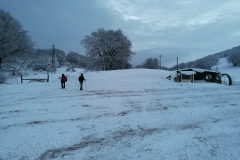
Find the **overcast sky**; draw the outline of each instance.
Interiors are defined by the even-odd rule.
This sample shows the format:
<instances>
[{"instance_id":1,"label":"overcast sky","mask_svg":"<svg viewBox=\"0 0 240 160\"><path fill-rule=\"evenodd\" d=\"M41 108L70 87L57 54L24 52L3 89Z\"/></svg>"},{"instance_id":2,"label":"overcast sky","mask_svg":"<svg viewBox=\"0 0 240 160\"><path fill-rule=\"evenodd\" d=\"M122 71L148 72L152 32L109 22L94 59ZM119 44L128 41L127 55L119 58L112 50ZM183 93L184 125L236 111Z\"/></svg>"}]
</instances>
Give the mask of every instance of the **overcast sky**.
<instances>
[{"instance_id":1,"label":"overcast sky","mask_svg":"<svg viewBox=\"0 0 240 160\"><path fill-rule=\"evenodd\" d=\"M147 58L158 58L162 55L161 61L163 66L172 67L176 62L176 58L179 57L179 63L193 60L231 48L240 45L240 0L0 0L0 8L10 12L14 18L18 19L25 30L27 30L32 39L35 43L35 48L51 48L53 44L59 49L63 50L67 53L70 51L74 51L84 55L84 49L79 42L87 35L100 28L117 30L121 29L125 35L129 38L133 46L132 50L136 53L132 61L133 65L141 64Z\"/></svg>"}]
</instances>

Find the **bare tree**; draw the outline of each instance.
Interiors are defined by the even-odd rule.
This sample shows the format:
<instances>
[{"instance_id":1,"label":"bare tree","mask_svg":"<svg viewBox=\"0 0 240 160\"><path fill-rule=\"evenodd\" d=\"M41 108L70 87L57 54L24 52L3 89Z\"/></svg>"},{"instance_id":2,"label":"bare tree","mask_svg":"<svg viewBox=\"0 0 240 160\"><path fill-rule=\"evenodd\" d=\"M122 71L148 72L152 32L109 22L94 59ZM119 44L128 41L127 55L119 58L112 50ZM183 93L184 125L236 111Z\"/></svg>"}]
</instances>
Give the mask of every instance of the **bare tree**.
<instances>
[{"instance_id":1,"label":"bare tree","mask_svg":"<svg viewBox=\"0 0 240 160\"><path fill-rule=\"evenodd\" d=\"M2 68L2 64L9 59L10 61L11 59L11 57L15 56L18 54L22 54L32 50L33 44L30 38L27 34L27 31L24 31L21 25L17 19L13 18L11 14L1 9L0 10L0 69Z\"/></svg>"}]
</instances>

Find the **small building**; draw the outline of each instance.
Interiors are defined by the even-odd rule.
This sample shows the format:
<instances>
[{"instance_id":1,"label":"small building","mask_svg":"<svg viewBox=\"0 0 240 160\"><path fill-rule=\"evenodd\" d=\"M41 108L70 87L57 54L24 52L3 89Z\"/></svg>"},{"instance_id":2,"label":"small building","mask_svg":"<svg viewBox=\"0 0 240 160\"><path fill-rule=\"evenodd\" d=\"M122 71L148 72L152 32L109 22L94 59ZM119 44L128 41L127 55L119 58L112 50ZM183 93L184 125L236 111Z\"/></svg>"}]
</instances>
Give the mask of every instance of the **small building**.
<instances>
[{"instance_id":1,"label":"small building","mask_svg":"<svg viewBox=\"0 0 240 160\"><path fill-rule=\"evenodd\" d=\"M208 82L221 83L221 81L220 72L219 72L208 70L197 68L189 68L187 69L182 69L177 71L178 79L181 82L192 82L190 83L199 82Z\"/></svg>"}]
</instances>

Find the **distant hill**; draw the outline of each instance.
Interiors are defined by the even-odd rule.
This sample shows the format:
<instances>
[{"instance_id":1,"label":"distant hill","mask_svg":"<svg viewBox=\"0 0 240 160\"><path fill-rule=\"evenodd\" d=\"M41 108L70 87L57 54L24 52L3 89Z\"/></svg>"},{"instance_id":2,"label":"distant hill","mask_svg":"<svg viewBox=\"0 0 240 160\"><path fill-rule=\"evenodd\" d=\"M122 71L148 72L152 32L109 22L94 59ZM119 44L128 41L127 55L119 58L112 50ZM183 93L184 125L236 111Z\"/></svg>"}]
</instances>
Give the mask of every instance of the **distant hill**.
<instances>
[{"instance_id":1,"label":"distant hill","mask_svg":"<svg viewBox=\"0 0 240 160\"><path fill-rule=\"evenodd\" d=\"M240 50L240 46L236 46L238 47L233 47L232 49L228 49L224 51L219 52L211 55L206 56L202 58L198 59L197 60L184 63L180 63L178 66L178 69L190 68L194 67L195 68L210 69L215 65L218 63L220 58L228 57L230 54L235 53L235 52ZM176 65L171 68L168 69L170 70L175 70L177 69L177 65Z\"/></svg>"},{"instance_id":2,"label":"distant hill","mask_svg":"<svg viewBox=\"0 0 240 160\"><path fill-rule=\"evenodd\" d=\"M223 57L225 58L220 58L218 63L211 68L211 70L214 70L220 72L222 74L226 73L226 74L230 75L232 79L234 82L238 82L239 84L240 80L240 71L239 73L240 67L238 66L234 66L231 64L227 62L227 57Z\"/></svg>"}]
</instances>

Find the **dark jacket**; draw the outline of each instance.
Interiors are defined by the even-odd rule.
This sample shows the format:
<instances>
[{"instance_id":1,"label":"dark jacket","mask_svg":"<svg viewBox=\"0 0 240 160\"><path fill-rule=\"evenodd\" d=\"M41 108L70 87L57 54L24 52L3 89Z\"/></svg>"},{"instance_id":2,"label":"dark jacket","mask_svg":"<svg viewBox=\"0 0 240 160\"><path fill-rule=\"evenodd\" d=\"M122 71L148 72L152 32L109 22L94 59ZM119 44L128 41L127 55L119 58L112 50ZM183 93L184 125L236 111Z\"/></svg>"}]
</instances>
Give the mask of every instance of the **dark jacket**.
<instances>
[{"instance_id":1,"label":"dark jacket","mask_svg":"<svg viewBox=\"0 0 240 160\"><path fill-rule=\"evenodd\" d=\"M86 80L85 79L83 75L84 74L81 74L78 79L80 83L84 83L82 82Z\"/></svg>"}]
</instances>

